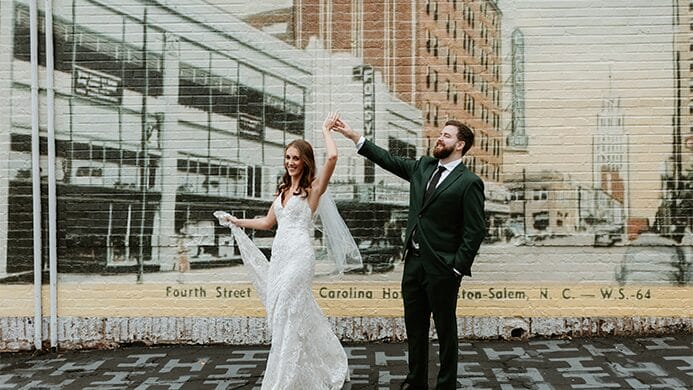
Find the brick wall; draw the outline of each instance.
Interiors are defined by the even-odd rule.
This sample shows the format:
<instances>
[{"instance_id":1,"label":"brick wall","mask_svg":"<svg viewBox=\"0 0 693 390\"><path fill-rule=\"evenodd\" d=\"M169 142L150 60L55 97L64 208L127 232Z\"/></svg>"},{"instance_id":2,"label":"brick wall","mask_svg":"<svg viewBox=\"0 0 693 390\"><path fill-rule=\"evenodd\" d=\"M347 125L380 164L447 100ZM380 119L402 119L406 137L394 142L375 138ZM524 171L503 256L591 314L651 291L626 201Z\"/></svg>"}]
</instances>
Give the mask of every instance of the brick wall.
<instances>
[{"instance_id":1,"label":"brick wall","mask_svg":"<svg viewBox=\"0 0 693 390\"><path fill-rule=\"evenodd\" d=\"M34 213L40 213L42 276L48 281L49 163L54 165L56 191L57 318L61 325L58 341L67 348L134 341L265 343L263 312L229 231L217 225L211 213L220 208L246 217L263 216L271 204L282 168L283 145L301 137L314 144L319 167L324 154L320 125L327 112L336 110L378 144L408 159L427 155L446 119L459 119L473 127L477 142L463 162L486 182L487 237L472 269L475 276L463 279L458 306L460 333L466 337L529 335L663 332L691 327L691 263L693 259L693 130L690 110L691 54L689 45L691 2L614 1L603 4L477 0L392 2L295 0L269 5L265 2L180 0L166 2L65 0L53 1L54 100L48 100L44 9L38 9L38 87L32 85L29 1L0 0L0 349L30 349L34 333ZM340 157L330 189L365 259L365 268L336 280L316 279L314 294L344 340L403 339L401 316L402 237L406 222L408 187L402 180L358 157L351 143L337 135ZM40 177L40 210L33 205L32 142L36 142ZM248 231L259 248L269 255L273 231ZM43 340L49 339L49 287L43 289ZM55 159L49 159L49 107L53 112ZM325 261L320 232L314 239L319 264ZM229 336L240 329L251 337Z\"/></svg>"}]
</instances>

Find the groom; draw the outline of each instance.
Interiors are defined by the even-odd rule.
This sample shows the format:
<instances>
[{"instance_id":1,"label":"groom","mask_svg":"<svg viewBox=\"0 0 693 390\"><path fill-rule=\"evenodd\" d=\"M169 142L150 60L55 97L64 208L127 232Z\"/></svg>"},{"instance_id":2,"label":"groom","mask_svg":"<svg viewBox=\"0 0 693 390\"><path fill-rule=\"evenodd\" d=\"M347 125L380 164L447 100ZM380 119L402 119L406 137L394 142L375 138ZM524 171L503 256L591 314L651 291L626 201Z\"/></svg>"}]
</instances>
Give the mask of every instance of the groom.
<instances>
[{"instance_id":1,"label":"groom","mask_svg":"<svg viewBox=\"0 0 693 390\"><path fill-rule=\"evenodd\" d=\"M414 160L400 158L368 141L343 121L338 120L334 129L353 141L356 145L359 153L388 171L410 182L410 198L405 245L405 261L402 283L405 322L409 349L409 373L401 389L426 389L428 381L428 340L431 313L435 324L440 346L440 367L436 387L438 389L456 389L458 349L456 308L459 286L463 275L471 276L471 267L485 234L484 197L484 186L482 180L464 165L460 159L474 144L474 134L464 123L450 119L441 130L433 152L434 158L427 156Z\"/></svg>"}]
</instances>

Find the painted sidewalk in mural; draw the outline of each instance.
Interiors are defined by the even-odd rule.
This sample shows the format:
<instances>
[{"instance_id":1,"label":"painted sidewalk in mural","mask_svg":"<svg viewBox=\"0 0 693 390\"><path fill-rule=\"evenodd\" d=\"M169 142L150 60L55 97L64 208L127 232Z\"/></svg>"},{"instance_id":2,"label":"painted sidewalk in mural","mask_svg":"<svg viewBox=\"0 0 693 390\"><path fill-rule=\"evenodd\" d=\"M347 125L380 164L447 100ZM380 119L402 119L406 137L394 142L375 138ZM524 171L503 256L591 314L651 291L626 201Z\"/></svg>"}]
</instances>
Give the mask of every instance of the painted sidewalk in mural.
<instances>
[{"instance_id":1,"label":"painted sidewalk in mural","mask_svg":"<svg viewBox=\"0 0 693 390\"><path fill-rule=\"evenodd\" d=\"M606 338L559 340L501 341L471 341L459 343L458 387L477 389L644 389L690 389L693 385L693 334L651 338ZM174 346L170 347L130 347L114 350L74 351L62 353L31 354L27 353L0 354L0 389L50 388L55 389L138 389L160 388L181 389L259 389L268 352L268 346L248 347L222 346ZM347 346L351 380L344 389L397 389L406 374L406 344L365 344ZM437 369L432 361L430 368L431 388ZM438 354L434 345L432 353Z\"/></svg>"}]
</instances>

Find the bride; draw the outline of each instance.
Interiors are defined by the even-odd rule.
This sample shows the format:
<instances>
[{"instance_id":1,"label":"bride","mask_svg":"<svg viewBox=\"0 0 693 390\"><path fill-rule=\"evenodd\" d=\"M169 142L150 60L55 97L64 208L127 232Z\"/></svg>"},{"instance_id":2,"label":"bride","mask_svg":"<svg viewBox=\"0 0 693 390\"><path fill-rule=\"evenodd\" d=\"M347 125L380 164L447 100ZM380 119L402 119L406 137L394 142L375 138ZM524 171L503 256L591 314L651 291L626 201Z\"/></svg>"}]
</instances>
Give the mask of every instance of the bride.
<instances>
[{"instance_id":1,"label":"bride","mask_svg":"<svg viewBox=\"0 0 693 390\"><path fill-rule=\"evenodd\" d=\"M315 255L312 245L311 232L313 215L320 204L322 209L321 197L326 191L337 161L337 148L330 132L339 116L331 113L324 121L322 130L327 152L325 163L317 176L313 149L308 142L298 139L288 144L285 149L284 162L285 172L278 187L278 194L265 217L253 219L240 219L223 212L214 213L223 225L230 225L253 283L259 294L267 313L267 321L271 336L271 347L261 389L340 389L348 378L347 355L312 295L311 287L315 266ZM267 260L240 228L267 230L272 228L278 226L272 248L271 262ZM324 225L326 217L321 215Z\"/></svg>"}]
</instances>

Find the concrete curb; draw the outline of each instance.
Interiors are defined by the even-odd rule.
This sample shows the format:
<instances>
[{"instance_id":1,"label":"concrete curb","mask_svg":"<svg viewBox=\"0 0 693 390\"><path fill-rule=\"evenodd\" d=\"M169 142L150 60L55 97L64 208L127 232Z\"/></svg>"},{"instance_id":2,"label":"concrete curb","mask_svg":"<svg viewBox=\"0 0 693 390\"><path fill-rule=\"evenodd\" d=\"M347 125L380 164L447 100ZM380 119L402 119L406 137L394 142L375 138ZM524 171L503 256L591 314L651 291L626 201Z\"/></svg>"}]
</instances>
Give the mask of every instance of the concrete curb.
<instances>
[{"instance_id":1,"label":"concrete curb","mask_svg":"<svg viewBox=\"0 0 693 390\"><path fill-rule=\"evenodd\" d=\"M125 317L105 318L75 317L59 317L58 322L58 348L63 349L113 348L123 345L138 343L149 345L172 344L199 344L261 345L270 343L264 318L249 317L233 318L167 317L129 318ZM693 333L693 317L618 317L596 318L568 317L564 318L480 317L458 317L458 334L461 339L524 339L536 337L588 337L612 335L629 336L660 335L680 332ZM344 342L399 342L406 339L403 317L330 317L336 335ZM33 350L33 317L0 317L0 351ZM48 335L48 319L43 320L43 334ZM433 328L430 336L437 337Z\"/></svg>"}]
</instances>

